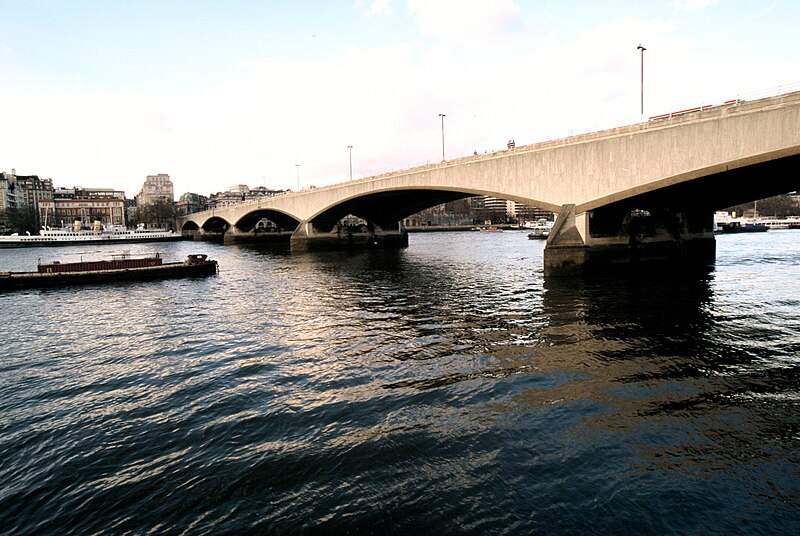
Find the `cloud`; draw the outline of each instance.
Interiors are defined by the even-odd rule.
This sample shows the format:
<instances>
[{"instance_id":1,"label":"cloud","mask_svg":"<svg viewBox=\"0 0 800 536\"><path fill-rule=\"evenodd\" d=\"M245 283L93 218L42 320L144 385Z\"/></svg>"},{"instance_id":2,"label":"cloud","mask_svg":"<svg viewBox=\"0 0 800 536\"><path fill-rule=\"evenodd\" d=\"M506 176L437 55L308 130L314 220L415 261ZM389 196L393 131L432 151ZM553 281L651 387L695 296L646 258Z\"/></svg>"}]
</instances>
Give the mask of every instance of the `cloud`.
<instances>
[{"instance_id":1,"label":"cloud","mask_svg":"<svg viewBox=\"0 0 800 536\"><path fill-rule=\"evenodd\" d=\"M708 7L717 3L719 0L675 0L671 3L676 11L697 11Z\"/></svg>"},{"instance_id":2,"label":"cloud","mask_svg":"<svg viewBox=\"0 0 800 536\"><path fill-rule=\"evenodd\" d=\"M523 28L519 9L512 0L408 0L407 7L409 13L416 17L420 30L425 34L442 42L463 44L493 42L506 40L520 32Z\"/></svg>"},{"instance_id":3,"label":"cloud","mask_svg":"<svg viewBox=\"0 0 800 536\"><path fill-rule=\"evenodd\" d=\"M53 178L58 186L105 186L124 189L129 196L136 194L146 175L169 168L175 143L170 114L161 105L137 90L127 89L118 92L50 89L32 90L28 88L27 92L6 93L0 90L0 115L15 127L0 135L0 143L15 160L10 164L29 173ZM122 170L137 170L128 176ZM45 155L42 151L43 146L48 149ZM59 174L52 170L63 170Z\"/></svg>"},{"instance_id":4,"label":"cloud","mask_svg":"<svg viewBox=\"0 0 800 536\"><path fill-rule=\"evenodd\" d=\"M367 13L367 16L388 16L392 14L391 6L390 5L390 0L375 0L371 2L369 10Z\"/></svg>"},{"instance_id":5,"label":"cloud","mask_svg":"<svg viewBox=\"0 0 800 536\"><path fill-rule=\"evenodd\" d=\"M295 189L299 170L301 186L320 186L348 179L349 144L352 148L354 178L441 160L442 145L440 112L444 114L447 159L501 149L513 138L518 146L638 121L640 117L640 41L645 47L645 116L733 98L742 78L759 78L732 66L740 55L725 59L700 46L667 19L629 17L612 20L566 39L544 41L529 32L512 33L523 26L518 11L511 1L437 2L435 7L412 0L408 5L420 26L456 19L439 37L370 48L350 46L321 57L256 57L242 61L221 75L177 95L148 93L149 88L100 93L67 83L64 90L50 85L0 86L0 117L14 129L0 129L0 142L7 166L53 178L59 186L115 186L135 195L147 174L170 173L177 193L188 191L208 194L238 183ZM456 39L468 39L475 26L485 36L479 47L453 46ZM776 67L762 69L766 79ZM792 64L779 72L797 72ZM510 27L514 40L502 29Z\"/></svg>"},{"instance_id":6,"label":"cloud","mask_svg":"<svg viewBox=\"0 0 800 536\"><path fill-rule=\"evenodd\" d=\"M212 193L236 183L261 184L276 188L296 188L298 170L302 187L347 180L349 145L353 145L353 171L356 178L441 160L441 113L445 114L447 158L500 149L512 138L519 145L613 125L620 120L620 109L629 109L631 122L638 119L638 57L635 47L644 34L655 55L678 47L660 45L671 29L658 21L624 19L545 49L499 41L468 49L423 41L367 49L351 47L325 58L258 57L242 61L231 76L221 77L178 97L161 96L156 100L137 90L86 93L84 88L62 93L45 87L38 96L20 91L6 102L26 103L18 111L5 108L0 97L0 115L25 126L13 135L0 133L0 145L14 155L17 170L41 159L37 146L59 147L48 154L48 164L73 172L70 177L31 165L36 173L53 177L59 185L122 185L130 195L136 192L147 174L169 172L177 192ZM489 24L494 31L503 24Z\"/></svg>"},{"instance_id":7,"label":"cloud","mask_svg":"<svg viewBox=\"0 0 800 536\"><path fill-rule=\"evenodd\" d=\"M383 16L385 17L393 15L391 6L392 0L372 0L368 1L364 0L357 0L354 6L358 9L362 9L366 7L366 10L363 16L370 17Z\"/></svg>"}]
</instances>

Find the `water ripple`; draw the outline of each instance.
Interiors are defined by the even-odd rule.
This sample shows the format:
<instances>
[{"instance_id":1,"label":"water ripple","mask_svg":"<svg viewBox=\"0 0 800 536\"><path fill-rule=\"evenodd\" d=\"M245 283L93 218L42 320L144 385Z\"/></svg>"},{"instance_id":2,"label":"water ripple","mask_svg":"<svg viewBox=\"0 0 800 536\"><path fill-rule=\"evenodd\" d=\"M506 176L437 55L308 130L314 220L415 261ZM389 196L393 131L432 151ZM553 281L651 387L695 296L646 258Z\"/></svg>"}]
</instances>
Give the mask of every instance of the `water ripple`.
<instances>
[{"instance_id":1,"label":"water ripple","mask_svg":"<svg viewBox=\"0 0 800 536\"><path fill-rule=\"evenodd\" d=\"M756 242L747 237L720 237L716 270L706 278L542 280L540 243L526 241L524 233L452 233L413 235L408 250L290 255L254 248L175 242L164 253L177 259L201 249L222 262L219 275L208 279L123 284L0 294L0 310L6 330L0 367L0 532L11 534L409 533L442 531L456 533L794 533L800 525L799 458L800 426L800 306L796 269L800 262L797 232L786 231ZM0 252L0 269L30 269L41 251ZM65 257L90 254L66 249Z\"/></svg>"}]
</instances>

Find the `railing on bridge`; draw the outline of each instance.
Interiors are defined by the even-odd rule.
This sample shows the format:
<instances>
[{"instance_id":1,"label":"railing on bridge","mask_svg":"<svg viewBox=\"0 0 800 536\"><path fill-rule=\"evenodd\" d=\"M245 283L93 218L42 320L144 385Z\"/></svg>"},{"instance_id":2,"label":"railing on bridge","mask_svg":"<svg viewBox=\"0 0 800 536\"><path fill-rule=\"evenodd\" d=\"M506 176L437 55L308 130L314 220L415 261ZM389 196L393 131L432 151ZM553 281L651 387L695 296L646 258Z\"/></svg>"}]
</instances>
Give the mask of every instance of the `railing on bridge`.
<instances>
[{"instance_id":1,"label":"railing on bridge","mask_svg":"<svg viewBox=\"0 0 800 536\"><path fill-rule=\"evenodd\" d=\"M800 91L800 82L799 82L776 86L769 88L750 92L738 95L737 97L739 101L750 100L754 100L776 96Z\"/></svg>"},{"instance_id":2,"label":"railing on bridge","mask_svg":"<svg viewBox=\"0 0 800 536\"><path fill-rule=\"evenodd\" d=\"M713 108L737 104L741 101L738 99L732 99L719 104L705 105L668 113L649 117L648 120L650 121L668 118L676 116L705 110Z\"/></svg>"},{"instance_id":3,"label":"railing on bridge","mask_svg":"<svg viewBox=\"0 0 800 536\"><path fill-rule=\"evenodd\" d=\"M735 99L728 100L720 104L704 105L649 117L648 121L658 120L719 107L733 105L752 100L756 100L794 92L800 90L800 83L793 83L795 84L781 85L770 88L750 92L738 95Z\"/></svg>"}]
</instances>

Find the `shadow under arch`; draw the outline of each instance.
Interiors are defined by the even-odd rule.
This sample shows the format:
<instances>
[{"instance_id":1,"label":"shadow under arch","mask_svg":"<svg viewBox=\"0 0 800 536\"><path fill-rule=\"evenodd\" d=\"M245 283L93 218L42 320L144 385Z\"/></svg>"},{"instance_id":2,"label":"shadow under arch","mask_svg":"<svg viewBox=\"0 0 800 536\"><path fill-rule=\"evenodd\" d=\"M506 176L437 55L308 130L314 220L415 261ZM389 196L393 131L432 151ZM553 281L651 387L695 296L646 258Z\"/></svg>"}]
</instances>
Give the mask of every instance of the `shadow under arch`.
<instances>
[{"instance_id":1,"label":"shadow under arch","mask_svg":"<svg viewBox=\"0 0 800 536\"><path fill-rule=\"evenodd\" d=\"M398 222L411 215L428 208L452 201L468 198L474 195L469 193L420 189L410 189L375 192L347 199L329 207L309 219L315 229L322 231L330 231L345 216L352 215L385 228L396 226Z\"/></svg>"},{"instance_id":2,"label":"shadow under arch","mask_svg":"<svg viewBox=\"0 0 800 536\"><path fill-rule=\"evenodd\" d=\"M372 192L348 198L334 204L313 215L309 219L315 229L324 232L330 231L345 216L352 215L385 228L396 226L402 220L421 211L446 203L483 195L514 201L554 211L559 208L551 204L494 191L432 188L408 188Z\"/></svg>"},{"instance_id":3,"label":"shadow under arch","mask_svg":"<svg viewBox=\"0 0 800 536\"><path fill-rule=\"evenodd\" d=\"M681 176L671 177L650 185L645 189L639 188L627 191L621 191L614 195L576 206L576 212L593 211L618 207L630 209L635 208L694 206L709 212L740 204L789 192L800 188L800 153L752 163L747 159L709 168L696 170Z\"/></svg>"},{"instance_id":4,"label":"shadow under arch","mask_svg":"<svg viewBox=\"0 0 800 536\"><path fill-rule=\"evenodd\" d=\"M218 233L224 233L232 224L225 219L217 216L212 216L205 221L200 228L205 232Z\"/></svg>"},{"instance_id":5,"label":"shadow under arch","mask_svg":"<svg viewBox=\"0 0 800 536\"><path fill-rule=\"evenodd\" d=\"M276 228L285 231L294 231L300 223L296 218L284 212L273 209L269 209L257 208L245 214L236 221L234 225L237 229L243 232L250 232L257 228L257 224L261 221L265 219L274 224Z\"/></svg>"}]
</instances>

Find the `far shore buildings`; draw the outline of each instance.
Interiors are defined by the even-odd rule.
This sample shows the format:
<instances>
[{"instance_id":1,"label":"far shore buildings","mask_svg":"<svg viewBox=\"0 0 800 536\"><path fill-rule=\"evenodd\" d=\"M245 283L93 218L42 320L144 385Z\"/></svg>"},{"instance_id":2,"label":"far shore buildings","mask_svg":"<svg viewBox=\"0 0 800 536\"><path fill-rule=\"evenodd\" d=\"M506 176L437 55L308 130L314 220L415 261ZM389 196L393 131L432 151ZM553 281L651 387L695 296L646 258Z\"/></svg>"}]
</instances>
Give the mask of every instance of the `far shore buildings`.
<instances>
[{"instance_id":1,"label":"far shore buildings","mask_svg":"<svg viewBox=\"0 0 800 536\"><path fill-rule=\"evenodd\" d=\"M52 179L41 179L35 175L19 175L12 169L11 173L0 173L0 232L28 230L34 232L42 226L54 227L71 226L78 220L83 227L90 227L94 221L99 221L105 225L125 225L124 192L106 188L54 188Z\"/></svg>"},{"instance_id":2,"label":"far shore buildings","mask_svg":"<svg viewBox=\"0 0 800 536\"><path fill-rule=\"evenodd\" d=\"M73 188L57 188L53 190L51 199L40 202L40 216L42 225L58 227L69 226L78 220L83 228L89 228L93 222L98 221L104 225L125 226L126 222L125 213L125 195L123 191L101 188L89 188L75 187Z\"/></svg>"},{"instance_id":3,"label":"far shore buildings","mask_svg":"<svg viewBox=\"0 0 800 536\"><path fill-rule=\"evenodd\" d=\"M447 226L462 225L511 223L531 221L542 219L552 220L554 216L552 212L528 205L499 198L484 196L476 196L451 202L424 210L407 218L403 222L406 227L431 226Z\"/></svg>"},{"instance_id":4,"label":"far shore buildings","mask_svg":"<svg viewBox=\"0 0 800 536\"><path fill-rule=\"evenodd\" d=\"M237 184L232 186L226 191L211 195L208 199L207 205L202 210L209 208L218 208L235 205L267 197L272 197L284 194L288 192L287 190L274 190L261 186L250 189L246 184Z\"/></svg>"},{"instance_id":5,"label":"far shore buildings","mask_svg":"<svg viewBox=\"0 0 800 536\"><path fill-rule=\"evenodd\" d=\"M41 223L38 219L43 201L52 198L53 187L52 179L42 179L36 175L17 175L13 168L10 173L0 172L0 233L4 233L19 225L15 223L24 220L20 216L29 215L31 220L27 226L38 228ZM17 215L17 222L11 221L13 215Z\"/></svg>"}]
</instances>

